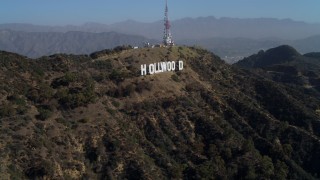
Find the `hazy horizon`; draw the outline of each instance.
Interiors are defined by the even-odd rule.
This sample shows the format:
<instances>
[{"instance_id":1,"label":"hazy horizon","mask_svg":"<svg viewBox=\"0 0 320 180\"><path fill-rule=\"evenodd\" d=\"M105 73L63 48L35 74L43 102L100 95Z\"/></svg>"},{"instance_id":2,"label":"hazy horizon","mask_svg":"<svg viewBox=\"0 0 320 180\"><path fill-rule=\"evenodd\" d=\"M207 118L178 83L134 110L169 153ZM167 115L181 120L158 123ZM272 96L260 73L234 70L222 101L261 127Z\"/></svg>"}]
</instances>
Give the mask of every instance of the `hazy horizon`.
<instances>
[{"instance_id":1,"label":"hazy horizon","mask_svg":"<svg viewBox=\"0 0 320 180\"><path fill-rule=\"evenodd\" d=\"M40 25L60 26L69 25L81 25L90 22L105 24L111 24L131 20L148 23L158 21L163 19L165 1L151 1L143 0L137 1L121 0L123 1L110 0L106 1L102 0L93 1L79 0L71 0L67 2L48 1L44 2L40 0L32 0L18 3L8 0L3 0L0 9L0 24L11 23L20 23ZM320 12L317 7L320 7L320 3L313 0L307 2L303 2L298 0L284 0L280 2L275 0L262 0L258 1L252 0L247 0L240 2L234 0L220 1L202 0L202 2L190 0L169 0L169 16L172 21L184 18L193 18L213 16L217 18L227 17L244 19L247 18L264 18L291 19L295 21L302 21L308 23L319 23Z\"/></svg>"},{"instance_id":2,"label":"hazy horizon","mask_svg":"<svg viewBox=\"0 0 320 180\"><path fill-rule=\"evenodd\" d=\"M0 23L1 24L25 24L39 26L80 26L92 23L94 24L111 25L124 22L132 21L140 23L155 23L164 20L160 19L148 22L130 18L128 19L110 23L99 22L95 21L89 21L81 23L75 24L77 23L63 24L46 24L22 22L8 22ZM287 20L295 22L300 22L310 24L319 24L320 26L320 22L310 22L298 20L290 18L283 18L265 17L247 18L229 17L219 17L212 15L208 16L204 16L192 17L184 17L177 19L173 19L170 21L177 21L185 19L189 19L189 18L193 19L204 18L209 18L211 17L219 20L220 19L226 18L243 20L250 19L268 19L283 20Z\"/></svg>"}]
</instances>

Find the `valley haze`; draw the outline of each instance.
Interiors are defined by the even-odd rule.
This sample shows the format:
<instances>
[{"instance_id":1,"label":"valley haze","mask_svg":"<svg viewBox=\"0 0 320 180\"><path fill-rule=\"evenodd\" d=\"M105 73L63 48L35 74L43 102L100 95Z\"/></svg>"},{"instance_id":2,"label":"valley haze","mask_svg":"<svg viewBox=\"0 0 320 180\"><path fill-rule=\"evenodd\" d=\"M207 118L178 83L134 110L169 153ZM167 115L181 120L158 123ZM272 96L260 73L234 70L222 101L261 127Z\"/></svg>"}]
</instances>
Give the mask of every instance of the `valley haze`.
<instances>
[{"instance_id":1,"label":"valley haze","mask_svg":"<svg viewBox=\"0 0 320 180\"><path fill-rule=\"evenodd\" d=\"M171 30L176 43L183 45L198 45L206 48L219 55L228 62L232 63L262 49L267 49L284 44L288 44L296 48L299 52L304 53L320 51L320 23L308 23L289 19L259 18L242 19L236 18L216 18L212 16L207 17L191 18L185 18L173 21ZM110 24L90 23L86 23L82 25L50 26L14 23L4 24L0 24L0 49L19 53L31 57L38 57L58 53L86 54L91 52L114 47L119 45L128 44L135 46L143 46L145 42L157 43L161 42L163 30L163 21L157 21L150 23L145 23L132 20L128 20L122 22Z\"/></svg>"}]
</instances>

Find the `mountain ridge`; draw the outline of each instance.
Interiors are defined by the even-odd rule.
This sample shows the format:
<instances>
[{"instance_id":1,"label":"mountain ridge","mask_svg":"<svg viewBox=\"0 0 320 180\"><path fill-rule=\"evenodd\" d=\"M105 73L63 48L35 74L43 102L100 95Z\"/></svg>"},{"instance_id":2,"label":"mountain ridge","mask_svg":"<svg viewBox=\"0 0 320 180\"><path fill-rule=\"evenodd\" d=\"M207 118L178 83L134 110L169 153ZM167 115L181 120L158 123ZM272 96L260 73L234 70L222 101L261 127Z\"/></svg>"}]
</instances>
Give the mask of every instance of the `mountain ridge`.
<instances>
[{"instance_id":1,"label":"mountain ridge","mask_svg":"<svg viewBox=\"0 0 320 180\"><path fill-rule=\"evenodd\" d=\"M125 44L133 46L142 46L144 42L157 42L140 36L134 35L129 35L112 32L94 33L75 31L69 31L64 33L58 32L19 32L8 30L0 30L0 49L3 50L10 51L22 54L31 57L38 57L57 53L80 54L87 54L96 51L108 48L111 48Z\"/></svg>"},{"instance_id":2,"label":"mountain ridge","mask_svg":"<svg viewBox=\"0 0 320 180\"><path fill-rule=\"evenodd\" d=\"M74 34L70 32L61 33L55 32L51 33L47 32L36 33L18 32L10 30L0 30L0 49L14 52L28 56L33 58L57 53L87 54L92 52L125 44L136 46L144 46L145 41L153 44L159 42L156 40L148 39L144 37L140 36L123 34L111 32L99 33L90 33L74 31ZM270 39L266 39L256 40L248 38L211 38L199 40L183 40L176 42L179 44L183 44L191 46L195 45L199 45L204 47L219 55L229 63L233 63L262 49L264 50L284 44L288 44L298 49L300 53L316 52L320 50L320 40L319 36L311 36L313 37L294 41L281 40L272 38ZM114 38L111 42L112 35ZM86 42L82 41L86 38ZM80 44L84 47L79 47ZM88 44L93 44L89 46Z\"/></svg>"},{"instance_id":3,"label":"mountain ridge","mask_svg":"<svg viewBox=\"0 0 320 180\"><path fill-rule=\"evenodd\" d=\"M217 37L234 37L255 38L259 39L267 37L276 37L284 39L300 39L319 34L320 28L320 23L308 23L300 21L296 21L289 19L263 18L216 18L212 15L207 17L189 18L185 18L172 21L172 32L176 40L191 39L199 39ZM128 21L124 21L111 24L91 23L89 27L87 23L77 26L72 25L60 26L43 26L24 24L0 24L0 29L10 29L18 31L43 32L49 32L53 31L58 32L76 31L93 32L98 32L116 31L121 33L145 36L147 38L161 40L161 37L163 24L161 20L148 23L131 20L128 26ZM190 25L195 28L190 30ZM274 31L269 30L265 28L270 28Z\"/></svg>"},{"instance_id":4,"label":"mountain ridge","mask_svg":"<svg viewBox=\"0 0 320 180\"><path fill-rule=\"evenodd\" d=\"M186 18L171 21L172 26L171 30L176 44L192 46L193 45L199 45L217 54L231 64L260 50L264 50L284 44L288 44L294 47L301 53L316 52L320 51L320 36L319 38L320 27L320 23L309 23L287 19L263 18L252 18L248 19L234 18L217 18L213 16L208 17ZM35 32L58 32L79 31L95 33L109 32L114 31L119 33L142 36L145 37L145 41L162 42L163 21L147 22L140 22L133 20L119 22L110 24L104 24L91 22L80 25L52 26L44 26L25 24L0 24L0 29L10 29L14 31ZM9 44L3 44L2 49L15 52L33 57L38 57L42 55L48 55L58 52L56 51L35 53L31 51L44 51L40 50L17 51L13 46L20 46L18 41L16 45L10 45L11 41ZM86 51L69 51L69 53L78 54L88 53L106 48L111 48L115 46L106 46L96 49L92 48ZM65 48L71 49L70 46ZM51 48L59 48L51 46Z\"/></svg>"}]
</instances>

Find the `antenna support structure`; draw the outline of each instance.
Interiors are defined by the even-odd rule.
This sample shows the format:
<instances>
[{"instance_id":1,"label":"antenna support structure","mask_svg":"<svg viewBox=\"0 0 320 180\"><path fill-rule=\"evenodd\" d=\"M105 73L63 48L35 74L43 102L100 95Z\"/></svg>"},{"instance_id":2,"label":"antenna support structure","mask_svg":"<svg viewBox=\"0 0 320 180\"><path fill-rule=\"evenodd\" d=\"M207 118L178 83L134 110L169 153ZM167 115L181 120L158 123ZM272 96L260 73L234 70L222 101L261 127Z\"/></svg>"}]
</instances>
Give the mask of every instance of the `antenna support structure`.
<instances>
[{"instance_id":1,"label":"antenna support structure","mask_svg":"<svg viewBox=\"0 0 320 180\"><path fill-rule=\"evenodd\" d=\"M168 5L167 0L166 1L165 9L164 26L164 31L163 42L164 46L174 46L174 42L172 38L172 35L170 30L171 26L168 15Z\"/></svg>"}]
</instances>

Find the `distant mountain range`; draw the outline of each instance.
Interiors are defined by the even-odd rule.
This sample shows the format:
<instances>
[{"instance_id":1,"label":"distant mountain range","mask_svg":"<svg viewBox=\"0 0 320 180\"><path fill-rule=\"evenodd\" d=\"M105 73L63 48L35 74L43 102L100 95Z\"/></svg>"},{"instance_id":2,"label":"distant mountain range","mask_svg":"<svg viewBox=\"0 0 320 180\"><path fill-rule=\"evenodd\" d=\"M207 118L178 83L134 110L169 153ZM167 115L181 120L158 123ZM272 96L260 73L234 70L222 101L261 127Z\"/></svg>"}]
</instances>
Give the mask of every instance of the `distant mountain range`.
<instances>
[{"instance_id":1,"label":"distant mountain range","mask_svg":"<svg viewBox=\"0 0 320 180\"><path fill-rule=\"evenodd\" d=\"M26 56L35 58L40 56L49 55L57 53L87 54L91 52L126 44L134 46L143 46L144 42L159 43L160 41L149 39L142 36L134 35L130 35L113 32L96 33L71 31L69 32L27 32L7 30L0 30L0 49L25 55ZM284 44L288 44L296 48L300 53L315 52L320 51L320 36L315 36L304 39L298 40L264 39L260 39L258 40L246 38L211 38L199 40L182 40L180 44L202 46L221 56L226 62L232 63L244 58L260 50L264 50Z\"/></svg>"},{"instance_id":2,"label":"distant mountain range","mask_svg":"<svg viewBox=\"0 0 320 180\"><path fill-rule=\"evenodd\" d=\"M78 54L87 54L91 52L108 48L112 48L116 46L123 45L141 46L145 42L155 42L155 40L148 39L141 36L133 35L129 35L113 32L94 33L86 32L80 32L72 31L64 33L62 32L26 32L7 30L0 30L0 49L3 50L19 53L31 57L38 57L57 53Z\"/></svg>"},{"instance_id":3,"label":"distant mountain range","mask_svg":"<svg viewBox=\"0 0 320 180\"><path fill-rule=\"evenodd\" d=\"M200 45L212 51L220 56L228 62L232 63L262 49L269 49L284 44L291 45L301 53L320 51L320 24L313 24L286 19L261 18L253 19L223 18L217 18L210 16L211 17L187 18L172 21L172 31L174 39L177 44L194 45ZM131 20L121 22L108 25L96 23L88 23L77 26L72 25L62 26L44 26L28 24L0 24L0 49L14 52L32 57L36 57L61 52L77 54L81 54L112 47L123 43L142 44L146 41L153 42L160 42L162 38L163 28L163 22L159 21L148 23L144 23ZM85 45L90 47L82 47L83 42L90 42ZM105 34L105 32L114 32L111 34ZM67 39L67 43L63 42ZM26 47L22 46L23 43Z\"/></svg>"},{"instance_id":4,"label":"distant mountain range","mask_svg":"<svg viewBox=\"0 0 320 180\"><path fill-rule=\"evenodd\" d=\"M172 26L172 32L175 40L178 41L186 39L200 39L217 37L232 38L240 37L257 39L274 37L284 39L289 39L293 40L306 38L314 35L318 35L320 31L320 24L313 24L287 19L261 18L251 19L227 18L216 18L211 16L209 17L187 18L176 20L171 22ZM150 23L144 23L131 20L125 21L108 25L96 23L88 23L78 26L69 25L65 26L43 26L27 24L0 24L0 29L9 29L17 31L34 32L65 32L72 31L95 32L97 33L113 31L128 34L142 35L147 38L162 40L163 25L163 21L158 21Z\"/></svg>"}]
</instances>

